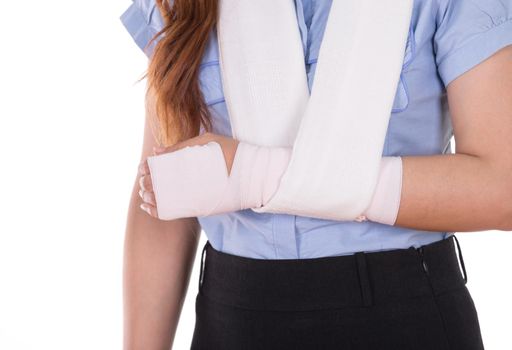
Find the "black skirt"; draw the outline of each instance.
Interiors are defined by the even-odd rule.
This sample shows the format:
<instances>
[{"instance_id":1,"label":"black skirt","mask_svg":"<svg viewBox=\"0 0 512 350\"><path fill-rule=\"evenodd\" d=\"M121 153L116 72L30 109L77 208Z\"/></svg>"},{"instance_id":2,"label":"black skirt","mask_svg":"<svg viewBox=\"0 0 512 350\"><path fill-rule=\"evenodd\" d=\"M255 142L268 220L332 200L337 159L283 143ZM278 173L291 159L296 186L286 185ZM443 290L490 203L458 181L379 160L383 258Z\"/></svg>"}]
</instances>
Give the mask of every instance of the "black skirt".
<instances>
[{"instance_id":1,"label":"black skirt","mask_svg":"<svg viewBox=\"0 0 512 350\"><path fill-rule=\"evenodd\" d=\"M196 319L191 350L295 349L398 350L484 350L476 308L466 285L467 277L458 241L453 237L420 247L368 253L359 252L353 255L302 259L257 259L232 255L215 250L208 241L204 246L199 281L199 289L195 303Z\"/></svg>"}]
</instances>

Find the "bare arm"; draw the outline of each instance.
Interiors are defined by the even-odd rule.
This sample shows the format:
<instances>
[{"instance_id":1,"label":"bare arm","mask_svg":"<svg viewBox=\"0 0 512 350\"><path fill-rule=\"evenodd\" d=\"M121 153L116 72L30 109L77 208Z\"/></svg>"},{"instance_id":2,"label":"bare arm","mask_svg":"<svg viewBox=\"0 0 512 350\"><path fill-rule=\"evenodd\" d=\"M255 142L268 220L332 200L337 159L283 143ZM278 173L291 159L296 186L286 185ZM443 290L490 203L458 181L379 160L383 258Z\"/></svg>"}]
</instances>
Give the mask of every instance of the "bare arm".
<instances>
[{"instance_id":1,"label":"bare arm","mask_svg":"<svg viewBox=\"0 0 512 350\"><path fill-rule=\"evenodd\" d=\"M141 349L152 350L169 349L173 341L179 318L188 287L191 272L200 236L200 227L196 218L187 218L169 221L158 220L141 210L139 206L142 202L139 193L138 175L134 182L128 213L125 237L123 282L124 296L124 350ZM148 120L149 115L154 112L150 94L146 102L146 120L141 161L152 154L152 147L156 145Z\"/></svg>"},{"instance_id":2,"label":"bare arm","mask_svg":"<svg viewBox=\"0 0 512 350\"><path fill-rule=\"evenodd\" d=\"M420 156L403 156L403 178L401 204L395 225L424 230L439 231L477 231L493 229L508 231L512 231L512 46L503 49L448 84L447 90L456 144L456 154L450 155Z\"/></svg>"}]
</instances>

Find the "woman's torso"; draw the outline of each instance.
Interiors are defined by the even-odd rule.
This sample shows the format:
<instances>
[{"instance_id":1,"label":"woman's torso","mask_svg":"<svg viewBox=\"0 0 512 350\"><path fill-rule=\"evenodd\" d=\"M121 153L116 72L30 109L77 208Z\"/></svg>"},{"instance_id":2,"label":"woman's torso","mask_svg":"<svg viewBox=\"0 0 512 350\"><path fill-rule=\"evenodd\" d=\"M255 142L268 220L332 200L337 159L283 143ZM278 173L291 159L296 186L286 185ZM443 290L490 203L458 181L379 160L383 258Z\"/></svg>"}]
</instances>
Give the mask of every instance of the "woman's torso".
<instances>
[{"instance_id":1,"label":"woman's torso","mask_svg":"<svg viewBox=\"0 0 512 350\"><path fill-rule=\"evenodd\" d=\"M431 232L386 225L373 222L335 221L283 214L256 213L248 209L235 212L199 218L200 223L210 242L215 249L231 254L257 258L281 259L318 257L351 254L357 251L376 251L424 245L447 237L451 232ZM383 150L382 156L442 154L451 152L452 129L448 112L444 85L437 73L432 38L435 32L435 19L431 1L423 1L415 3L400 82L398 86ZM332 0L296 0L297 18L303 41L310 90L314 80L317 57ZM213 116L214 132L230 136L231 128L222 90L216 34L214 32L204 57L201 73L201 87Z\"/></svg>"},{"instance_id":2,"label":"woman's torso","mask_svg":"<svg viewBox=\"0 0 512 350\"><path fill-rule=\"evenodd\" d=\"M487 58L499 49L512 43L512 0L414 0L414 6L400 80L397 89L383 149L382 156L414 156L452 153L450 140L453 134L445 87L455 78ZM334 221L282 214L260 213L248 209L230 213L198 218L212 246L219 251L247 257L271 259L308 258L351 254L358 251L378 251L424 245L450 236L454 232L438 232L424 231L372 222ZM214 29L203 57L199 79L203 94L212 114L214 132L231 137L231 128L222 89L216 33ZM317 59L323 33L332 0L295 0L298 24L302 37L310 89L313 84ZM155 0L133 0L133 4L120 17L141 50L163 26L162 18L155 6ZM146 52L149 56L153 46Z\"/></svg>"}]
</instances>

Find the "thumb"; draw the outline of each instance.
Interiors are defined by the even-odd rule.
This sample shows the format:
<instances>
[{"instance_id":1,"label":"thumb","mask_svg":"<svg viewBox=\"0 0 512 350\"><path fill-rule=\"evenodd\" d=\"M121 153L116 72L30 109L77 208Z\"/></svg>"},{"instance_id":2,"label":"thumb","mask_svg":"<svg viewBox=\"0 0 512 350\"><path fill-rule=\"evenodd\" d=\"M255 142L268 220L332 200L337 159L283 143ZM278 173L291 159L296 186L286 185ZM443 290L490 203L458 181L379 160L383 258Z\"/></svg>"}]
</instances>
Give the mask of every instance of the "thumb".
<instances>
[{"instance_id":1,"label":"thumb","mask_svg":"<svg viewBox=\"0 0 512 350\"><path fill-rule=\"evenodd\" d=\"M154 154L158 154L166 152L167 148L168 147L154 146L153 148L153 152Z\"/></svg>"}]
</instances>

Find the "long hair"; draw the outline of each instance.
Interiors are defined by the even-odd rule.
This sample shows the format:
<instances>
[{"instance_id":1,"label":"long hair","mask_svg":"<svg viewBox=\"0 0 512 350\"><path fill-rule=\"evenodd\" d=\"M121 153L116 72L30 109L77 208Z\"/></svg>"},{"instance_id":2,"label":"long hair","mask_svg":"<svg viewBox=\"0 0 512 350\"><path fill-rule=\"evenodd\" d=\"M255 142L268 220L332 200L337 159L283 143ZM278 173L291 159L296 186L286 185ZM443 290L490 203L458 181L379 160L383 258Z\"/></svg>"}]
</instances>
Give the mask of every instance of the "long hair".
<instances>
[{"instance_id":1,"label":"long hair","mask_svg":"<svg viewBox=\"0 0 512 350\"><path fill-rule=\"evenodd\" d=\"M156 118L153 133L161 145L168 146L198 135L202 125L207 131L211 131L211 117L200 88L198 77L203 54L208 42L209 35L217 22L218 10L218 0L174 0L171 7L168 0L156 0L157 7L161 14L164 21L164 27L149 41L148 46L158 39L149 61L147 72L142 78L148 77L146 94L152 92L155 105Z\"/></svg>"}]
</instances>

